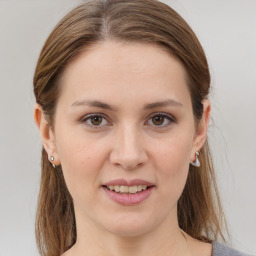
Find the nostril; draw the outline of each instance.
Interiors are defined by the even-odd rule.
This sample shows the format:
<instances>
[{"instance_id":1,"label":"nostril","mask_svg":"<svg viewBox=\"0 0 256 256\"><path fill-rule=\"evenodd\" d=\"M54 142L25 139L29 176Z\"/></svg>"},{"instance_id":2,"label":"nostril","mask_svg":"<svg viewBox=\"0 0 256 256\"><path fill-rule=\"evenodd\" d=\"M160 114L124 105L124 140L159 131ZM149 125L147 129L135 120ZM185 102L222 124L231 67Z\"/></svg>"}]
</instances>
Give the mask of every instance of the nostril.
<instances>
[{"instance_id":1,"label":"nostril","mask_svg":"<svg viewBox=\"0 0 256 256\"><path fill-rule=\"evenodd\" d=\"M118 166L120 166L127 170L131 170L136 169L142 166L146 163L148 159L147 155L143 152L140 152L128 155L129 154L123 154L120 152L112 152L111 156L110 157L110 162L115 165Z\"/></svg>"},{"instance_id":2,"label":"nostril","mask_svg":"<svg viewBox=\"0 0 256 256\"><path fill-rule=\"evenodd\" d=\"M110 157L110 162L115 165L117 166L121 166L125 169L130 170L135 169L141 166L145 163L147 162L148 158L147 154L144 148L144 145L139 142L139 139L134 137L135 136L129 136L124 134L123 133L124 137L119 137L121 136L116 137L116 141L114 142L113 140L113 147L109 157Z\"/></svg>"}]
</instances>

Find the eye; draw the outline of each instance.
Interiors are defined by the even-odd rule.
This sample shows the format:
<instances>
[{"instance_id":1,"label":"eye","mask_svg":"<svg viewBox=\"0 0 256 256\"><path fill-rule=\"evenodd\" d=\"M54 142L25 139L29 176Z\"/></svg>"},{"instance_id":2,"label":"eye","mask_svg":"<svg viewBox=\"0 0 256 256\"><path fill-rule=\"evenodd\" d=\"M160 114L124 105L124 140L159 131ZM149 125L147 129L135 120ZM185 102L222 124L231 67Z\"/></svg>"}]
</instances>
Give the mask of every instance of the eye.
<instances>
[{"instance_id":1,"label":"eye","mask_svg":"<svg viewBox=\"0 0 256 256\"><path fill-rule=\"evenodd\" d=\"M108 125L109 123L103 115L99 114L92 114L85 116L82 120L82 122L86 124L88 126L97 128L100 127Z\"/></svg>"},{"instance_id":2,"label":"eye","mask_svg":"<svg viewBox=\"0 0 256 256\"><path fill-rule=\"evenodd\" d=\"M160 128L169 126L170 125L175 122L173 117L169 115L162 113L159 113L155 114L151 116L149 121L147 122L151 125L156 126Z\"/></svg>"}]
</instances>

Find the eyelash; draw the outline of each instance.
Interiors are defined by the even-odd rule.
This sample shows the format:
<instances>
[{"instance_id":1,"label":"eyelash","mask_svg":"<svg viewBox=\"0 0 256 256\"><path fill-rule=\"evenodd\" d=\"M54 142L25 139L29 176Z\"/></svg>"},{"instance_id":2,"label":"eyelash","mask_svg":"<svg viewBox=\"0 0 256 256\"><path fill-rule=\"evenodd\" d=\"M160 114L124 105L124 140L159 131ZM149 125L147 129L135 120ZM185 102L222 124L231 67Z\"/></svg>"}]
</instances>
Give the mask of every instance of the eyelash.
<instances>
[{"instance_id":1,"label":"eyelash","mask_svg":"<svg viewBox=\"0 0 256 256\"><path fill-rule=\"evenodd\" d=\"M168 124L162 125L157 125L151 124L157 128L164 128L168 127L172 124L176 122L175 121L174 117L173 117L170 115L164 113L158 112L160 113L155 113L150 116L149 119L149 120L153 120L151 119L158 116L159 117L163 117L165 119L164 122L167 120Z\"/></svg>"},{"instance_id":2,"label":"eyelash","mask_svg":"<svg viewBox=\"0 0 256 256\"><path fill-rule=\"evenodd\" d=\"M165 119L164 122L167 120L168 122L168 124L164 125L157 125L151 124L156 128L158 129L165 128L171 125L171 124L176 122L174 118L171 116L167 114L159 112L160 113L155 113L150 116L149 119L150 120L155 117L163 117ZM82 118L81 122L84 123L85 123L85 125L89 127L99 129L106 125L93 125L92 123L90 124L87 123L88 120L91 121L91 118L96 117L101 117L103 121L104 120L108 120L107 119L104 115L99 113L100 114L94 114L86 115L86 116ZM109 126L108 124L107 126Z\"/></svg>"},{"instance_id":3,"label":"eyelash","mask_svg":"<svg viewBox=\"0 0 256 256\"><path fill-rule=\"evenodd\" d=\"M85 123L86 127L87 126L98 129L102 127L102 125L98 125L88 124L86 123L89 119L90 122L91 118L96 117L100 117L105 120L107 120L103 114L89 114L91 115L86 115L83 119L82 117L82 121L81 119L82 123Z\"/></svg>"}]
</instances>

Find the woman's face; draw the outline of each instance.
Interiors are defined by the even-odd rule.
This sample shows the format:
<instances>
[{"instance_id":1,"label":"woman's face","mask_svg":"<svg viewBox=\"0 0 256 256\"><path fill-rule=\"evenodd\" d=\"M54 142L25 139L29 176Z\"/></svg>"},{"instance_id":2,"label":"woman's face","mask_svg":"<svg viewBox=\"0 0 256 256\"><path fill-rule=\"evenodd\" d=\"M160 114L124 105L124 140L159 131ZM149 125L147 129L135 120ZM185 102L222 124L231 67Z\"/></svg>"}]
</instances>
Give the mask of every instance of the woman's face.
<instances>
[{"instance_id":1,"label":"woman's face","mask_svg":"<svg viewBox=\"0 0 256 256\"><path fill-rule=\"evenodd\" d=\"M177 223L177 203L185 184L189 168L189 163L195 159L195 153L202 145L204 141L207 127L207 119L196 132L190 96L185 77L185 70L178 60L155 46L144 44L122 44L118 42L109 41L96 45L88 51L82 53L67 66L61 81L62 91L57 103L54 134L49 135L53 146L48 148L48 154L55 156L55 164L61 164L67 186L74 201L77 223L107 231L116 234L129 236L142 234L155 229L165 223Z\"/></svg>"}]
</instances>

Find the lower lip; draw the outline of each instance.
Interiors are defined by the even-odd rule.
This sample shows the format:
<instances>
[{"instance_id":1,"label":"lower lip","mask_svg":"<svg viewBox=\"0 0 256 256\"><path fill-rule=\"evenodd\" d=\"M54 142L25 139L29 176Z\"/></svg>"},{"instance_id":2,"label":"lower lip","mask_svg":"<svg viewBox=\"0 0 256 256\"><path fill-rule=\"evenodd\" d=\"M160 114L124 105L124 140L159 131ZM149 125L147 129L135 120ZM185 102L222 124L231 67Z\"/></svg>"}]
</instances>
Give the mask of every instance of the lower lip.
<instances>
[{"instance_id":1,"label":"lower lip","mask_svg":"<svg viewBox=\"0 0 256 256\"><path fill-rule=\"evenodd\" d=\"M102 187L106 193L108 197L114 201L115 202L122 205L129 206L139 204L145 200L149 197L154 187L154 186L151 187L143 191L138 192L133 194L123 193L119 193L110 190L105 187Z\"/></svg>"}]
</instances>

